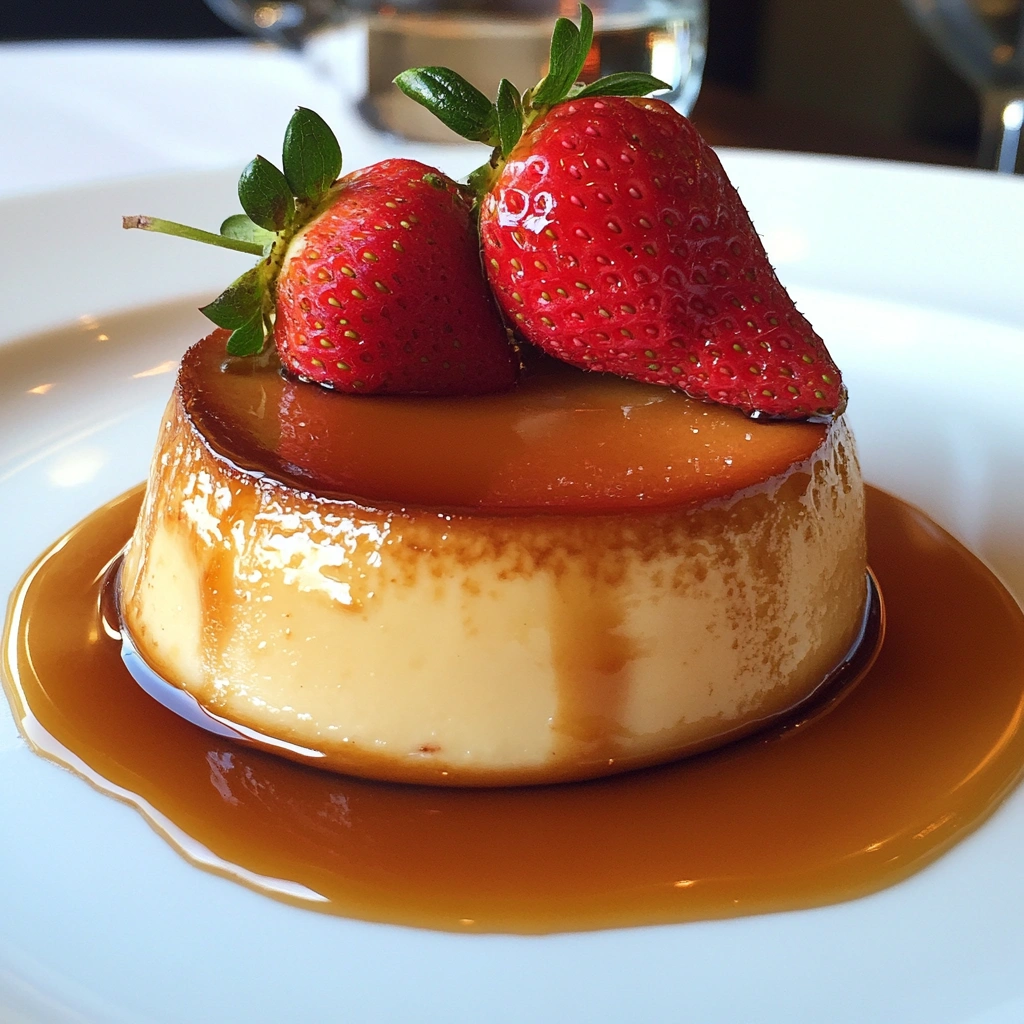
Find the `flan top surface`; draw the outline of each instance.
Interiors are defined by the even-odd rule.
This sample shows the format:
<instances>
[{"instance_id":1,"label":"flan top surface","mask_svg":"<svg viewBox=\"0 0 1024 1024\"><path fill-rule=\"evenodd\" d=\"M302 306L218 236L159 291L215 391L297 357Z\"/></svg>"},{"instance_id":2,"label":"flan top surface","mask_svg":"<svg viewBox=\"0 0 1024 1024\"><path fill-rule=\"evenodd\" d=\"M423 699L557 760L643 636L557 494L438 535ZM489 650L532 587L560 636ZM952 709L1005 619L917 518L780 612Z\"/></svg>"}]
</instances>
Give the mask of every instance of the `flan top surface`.
<instances>
[{"instance_id":1,"label":"flan top surface","mask_svg":"<svg viewBox=\"0 0 1024 1024\"><path fill-rule=\"evenodd\" d=\"M366 504L505 514L536 512L594 513L693 507L769 480L810 458L826 439L827 427L820 424L754 422L732 409L694 400L670 389L582 371L546 358L533 359L517 388L504 394L459 398L368 397L345 395L287 378L273 361L227 358L222 331L188 349L176 384L186 413L214 451L245 471L265 474L295 488Z\"/></svg>"}]
</instances>

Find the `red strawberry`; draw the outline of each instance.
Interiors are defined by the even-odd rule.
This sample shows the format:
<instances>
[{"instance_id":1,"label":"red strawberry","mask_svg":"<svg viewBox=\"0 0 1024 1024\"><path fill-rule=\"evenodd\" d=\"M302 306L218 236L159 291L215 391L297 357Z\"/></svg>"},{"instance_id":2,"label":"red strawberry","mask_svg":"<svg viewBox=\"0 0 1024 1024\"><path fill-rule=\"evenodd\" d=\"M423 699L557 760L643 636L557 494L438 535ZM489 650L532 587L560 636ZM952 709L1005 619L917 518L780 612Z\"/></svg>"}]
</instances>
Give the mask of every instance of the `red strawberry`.
<instances>
[{"instance_id":1,"label":"red strawberry","mask_svg":"<svg viewBox=\"0 0 1024 1024\"><path fill-rule=\"evenodd\" d=\"M833 415L846 401L840 374L822 342L779 283L739 197L716 156L691 123L662 101L638 98L666 85L644 74L616 74L584 87L575 83L590 51L593 24L589 9L583 5L580 29L564 18L555 23L548 76L523 96L503 80L495 105L448 69L422 68L398 76L398 86L461 134L495 146L490 162L469 178L481 196L480 229L487 273L503 311L523 337L556 357L582 367L680 388L697 397L735 406L751 415L796 418Z\"/></svg>"},{"instance_id":2,"label":"red strawberry","mask_svg":"<svg viewBox=\"0 0 1024 1024\"><path fill-rule=\"evenodd\" d=\"M218 235L150 217L125 218L125 226L161 231L262 256L260 262L202 310L216 325L228 329L227 351L233 355L258 355L272 331L283 364L296 375L328 387L358 393L469 395L508 389L515 381L519 364L482 273L471 207L460 188L433 168L411 160L388 160L336 181L341 165L341 149L326 123L317 114L299 107L288 126L283 151L284 173L260 156L249 164L239 180L239 198L246 213L227 218Z\"/></svg>"},{"instance_id":3,"label":"red strawberry","mask_svg":"<svg viewBox=\"0 0 1024 1024\"><path fill-rule=\"evenodd\" d=\"M779 283L745 209L716 156L689 121L661 101L610 97L570 100L555 107L527 131L481 204L480 227L488 274L502 308L526 339L567 363L658 384L677 386L693 395L779 418L831 414L841 403L841 378L823 343Z\"/></svg>"},{"instance_id":4,"label":"red strawberry","mask_svg":"<svg viewBox=\"0 0 1024 1024\"><path fill-rule=\"evenodd\" d=\"M417 394L476 394L505 389L514 383L516 372L514 355L481 276L478 251L471 227L471 208L453 182L415 160L388 160L347 176L338 183L336 201L292 239L277 281L277 317L273 334L284 365L300 377L348 391Z\"/></svg>"}]
</instances>

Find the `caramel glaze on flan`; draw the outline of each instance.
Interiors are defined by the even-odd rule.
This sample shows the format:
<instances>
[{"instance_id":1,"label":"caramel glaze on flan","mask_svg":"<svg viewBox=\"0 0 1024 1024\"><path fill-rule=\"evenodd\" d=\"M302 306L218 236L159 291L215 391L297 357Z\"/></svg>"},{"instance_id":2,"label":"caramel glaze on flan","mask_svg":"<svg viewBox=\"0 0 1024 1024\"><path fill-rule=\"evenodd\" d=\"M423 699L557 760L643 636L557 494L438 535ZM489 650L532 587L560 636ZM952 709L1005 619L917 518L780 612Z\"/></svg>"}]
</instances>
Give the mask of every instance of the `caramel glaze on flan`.
<instances>
[{"instance_id":1,"label":"caramel glaze on flan","mask_svg":"<svg viewBox=\"0 0 1024 1024\"><path fill-rule=\"evenodd\" d=\"M225 359L223 337L215 334L187 352L163 422L143 510L122 567L121 615L143 659L163 678L188 692L212 714L292 746L284 751L334 770L399 781L464 785L515 784L583 779L674 758L743 734L803 701L848 653L861 630L866 596L863 485L846 422L763 424L672 391L538 361L513 393L468 399L366 398L340 395L288 379L270 362Z\"/></svg>"}]
</instances>

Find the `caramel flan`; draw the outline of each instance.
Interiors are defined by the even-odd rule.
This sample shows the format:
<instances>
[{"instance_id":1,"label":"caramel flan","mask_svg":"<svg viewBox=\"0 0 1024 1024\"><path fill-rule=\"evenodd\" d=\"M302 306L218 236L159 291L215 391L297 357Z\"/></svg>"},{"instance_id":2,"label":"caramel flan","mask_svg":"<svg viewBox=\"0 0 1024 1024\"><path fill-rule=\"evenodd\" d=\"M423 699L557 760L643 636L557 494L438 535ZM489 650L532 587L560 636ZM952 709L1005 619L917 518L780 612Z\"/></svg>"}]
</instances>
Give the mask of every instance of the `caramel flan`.
<instances>
[{"instance_id":1,"label":"caramel flan","mask_svg":"<svg viewBox=\"0 0 1024 1024\"><path fill-rule=\"evenodd\" d=\"M123 624L141 658L158 676L191 695L206 712L322 767L389 780L459 785L518 784L584 779L683 756L745 734L805 700L849 654L861 631L867 598L863 484L846 421L762 423L672 391L539 360L509 394L450 399L348 397L291 380L271 361L225 359L222 337L214 335L187 351L163 422L142 513L123 562L120 593Z\"/></svg>"}]
</instances>

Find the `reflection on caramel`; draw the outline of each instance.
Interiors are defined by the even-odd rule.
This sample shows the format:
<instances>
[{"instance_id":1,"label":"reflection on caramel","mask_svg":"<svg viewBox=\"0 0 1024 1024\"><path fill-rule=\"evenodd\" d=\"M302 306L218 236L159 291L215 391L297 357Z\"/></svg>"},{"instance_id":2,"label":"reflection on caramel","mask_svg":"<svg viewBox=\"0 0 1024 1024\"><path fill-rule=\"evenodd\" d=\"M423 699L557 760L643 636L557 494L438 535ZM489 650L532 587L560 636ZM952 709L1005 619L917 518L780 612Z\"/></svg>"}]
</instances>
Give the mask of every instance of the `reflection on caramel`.
<instances>
[{"instance_id":1,"label":"reflection on caramel","mask_svg":"<svg viewBox=\"0 0 1024 1024\"><path fill-rule=\"evenodd\" d=\"M441 929L532 933L688 921L821 905L876 891L923 867L982 821L1020 778L1024 759L1024 614L981 563L925 517L892 497L873 490L869 503L869 554L887 601L887 640L872 670L848 696L816 721L774 730L677 764L595 782L527 789L451 790L367 782L316 771L205 733L160 706L135 685L121 664L114 625L98 609L102 574L132 531L141 496L137 491L91 516L43 557L15 593L7 626L5 676L21 728L36 750L83 773L95 786L131 801L194 861L286 901L341 915ZM593 662L614 670L614 640ZM607 609L608 636L614 637L615 609Z\"/></svg>"},{"instance_id":2,"label":"reflection on caramel","mask_svg":"<svg viewBox=\"0 0 1024 1024\"><path fill-rule=\"evenodd\" d=\"M376 504L482 510L496 515L557 508L594 512L641 508L684 508L761 483L810 458L826 437L825 426L805 423L756 423L727 407L698 402L674 391L583 371L537 356L514 392L477 398L360 397L336 393L287 379L270 361L225 359L222 336L215 334L186 352L177 385L186 413L214 449L240 467L325 496L359 499Z\"/></svg>"}]
</instances>

